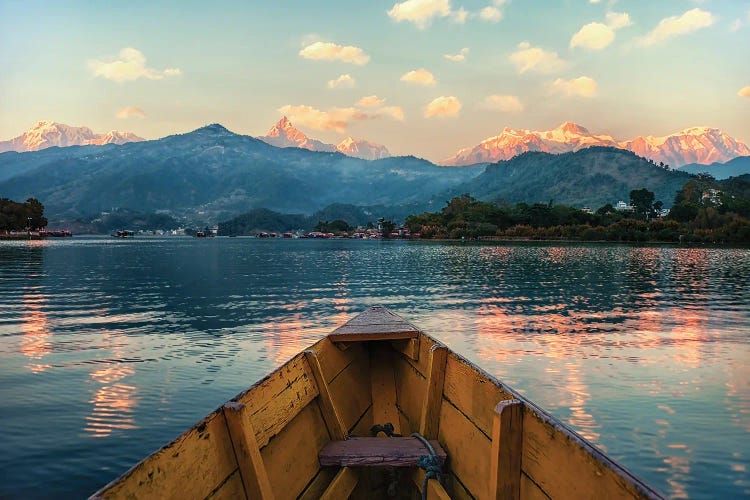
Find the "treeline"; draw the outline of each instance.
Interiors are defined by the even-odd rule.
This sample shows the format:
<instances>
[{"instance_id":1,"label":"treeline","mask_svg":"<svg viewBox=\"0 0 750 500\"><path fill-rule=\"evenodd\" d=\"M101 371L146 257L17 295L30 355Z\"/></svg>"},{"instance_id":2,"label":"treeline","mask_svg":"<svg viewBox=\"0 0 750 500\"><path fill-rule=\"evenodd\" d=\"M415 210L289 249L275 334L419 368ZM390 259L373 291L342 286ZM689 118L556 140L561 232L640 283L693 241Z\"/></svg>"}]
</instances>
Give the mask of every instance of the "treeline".
<instances>
[{"instance_id":1,"label":"treeline","mask_svg":"<svg viewBox=\"0 0 750 500\"><path fill-rule=\"evenodd\" d=\"M427 212L407 217L406 224L412 233L420 233L422 238L440 238L453 239L490 237L552 240L559 239L591 241L750 243L750 175L719 182L708 176L699 176L686 183L676 195L674 205L668 216L659 217L662 202L654 200L654 194L646 189L633 190L630 197L631 211L617 211L610 203L591 213L565 205L520 203L513 205L479 201L468 195L452 198L440 212Z\"/></svg>"},{"instance_id":2,"label":"treeline","mask_svg":"<svg viewBox=\"0 0 750 500\"><path fill-rule=\"evenodd\" d=\"M237 236L248 235L253 235L263 231L272 231L281 232L302 230L303 231L316 231L336 233L349 232L358 226L372 226L375 220L375 216L367 213L360 207L348 204L332 204L309 216L302 214L286 214L263 208L253 209L230 220L219 223L219 235Z\"/></svg>"},{"instance_id":3,"label":"treeline","mask_svg":"<svg viewBox=\"0 0 750 500\"><path fill-rule=\"evenodd\" d=\"M44 215L44 206L40 201L34 198L30 198L22 203L16 202L7 198L0 198L0 231L12 231L39 230L45 228L48 222Z\"/></svg>"}]
</instances>

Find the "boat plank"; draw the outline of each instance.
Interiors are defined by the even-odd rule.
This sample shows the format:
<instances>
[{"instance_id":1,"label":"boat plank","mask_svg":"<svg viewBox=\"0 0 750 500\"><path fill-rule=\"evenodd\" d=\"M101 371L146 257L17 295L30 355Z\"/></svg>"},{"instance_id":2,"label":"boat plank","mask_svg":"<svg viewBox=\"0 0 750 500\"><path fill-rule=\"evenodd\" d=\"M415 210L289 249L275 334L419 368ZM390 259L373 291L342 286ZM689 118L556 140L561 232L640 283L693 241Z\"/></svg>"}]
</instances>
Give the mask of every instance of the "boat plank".
<instances>
[{"instance_id":1,"label":"boat plank","mask_svg":"<svg viewBox=\"0 0 750 500\"><path fill-rule=\"evenodd\" d=\"M329 440L321 412L317 403L313 401L290 422L284 432L279 434L262 449L261 453L274 494L277 500L294 499L303 492L319 471L318 452Z\"/></svg>"},{"instance_id":2,"label":"boat plank","mask_svg":"<svg viewBox=\"0 0 750 500\"><path fill-rule=\"evenodd\" d=\"M337 469L333 467L322 467L315 477L304 491L299 498L299 500L318 500L336 475Z\"/></svg>"},{"instance_id":3,"label":"boat plank","mask_svg":"<svg viewBox=\"0 0 750 500\"><path fill-rule=\"evenodd\" d=\"M93 498L205 498L227 479L238 467L223 413L219 410L211 414L194 427L175 440L144 460L120 477L95 494Z\"/></svg>"},{"instance_id":4,"label":"boat plank","mask_svg":"<svg viewBox=\"0 0 750 500\"><path fill-rule=\"evenodd\" d=\"M441 406L440 419L439 440L443 445L450 458L451 469L471 495L477 498L488 498L490 465L491 442L470 420L451 404L444 399Z\"/></svg>"},{"instance_id":5,"label":"boat plank","mask_svg":"<svg viewBox=\"0 0 750 500\"><path fill-rule=\"evenodd\" d=\"M349 467L342 467L321 496L321 500L336 500L349 498L350 495L356 486L359 479L358 474L355 470Z\"/></svg>"},{"instance_id":6,"label":"boat plank","mask_svg":"<svg viewBox=\"0 0 750 500\"><path fill-rule=\"evenodd\" d=\"M441 345L429 336L423 333L418 337L418 342L416 346L417 352L415 355L411 355L407 350L406 352L399 350L404 358L422 377L427 378L429 371L429 353L434 345Z\"/></svg>"},{"instance_id":7,"label":"boat plank","mask_svg":"<svg viewBox=\"0 0 750 500\"><path fill-rule=\"evenodd\" d=\"M521 473L521 479L520 490L521 500L550 500L550 497L542 490L524 473Z\"/></svg>"},{"instance_id":8,"label":"boat plank","mask_svg":"<svg viewBox=\"0 0 750 500\"><path fill-rule=\"evenodd\" d=\"M440 411L440 407L443 397L443 392L447 355L447 347L440 345L435 345L430 349L428 374L426 391L424 395L420 419L419 433L428 439L432 439L436 438L438 434Z\"/></svg>"},{"instance_id":9,"label":"boat plank","mask_svg":"<svg viewBox=\"0 0 750 500\"><path fill-rule=\"evenodd\" d=\"M327 383L329 383L345 369L354 360L364 352L364 346L358 343L349 345L349 349L341 350L326 337L317 342L312 348L317 354Z\"/></svg>"},{"instance_id":10,"label":"boat plank","mask_svg":"<svg viewBox=\"0 0 750 500\"><path fill-rule=\"evenodd\" d=\"M374 306L348 321L327 336L332 342L343 342L415 338L419 336L420 330L415 326L394 313L381 306Z\"/></svg>"},{"instance_id":11,"label":"boat plank","mask_svg":"<svg viewBox=\"0 0 750 500\"><path fill-rule=\"evenodd\" d=\"M249 498L273 500L273 495L271 487L255 436L255 432L250 421L250 416L247 408L242 403L234 402L225 403L223 408L224 414L238 464L245 492Z\"/></svg>"},{"instance_id":12,"label":"boat plank","mask_svg":"<svg viewBox=\"0 0 750 500\"><path fill-rule=\"evenodd\" d=\"M233 500L246 498L244 487L242 483L242 479L238 469L216 490L209 495L205 500Z\"/></svg>"},{"instance_id":13,"label":"boat plank","mask_svg":"<svg viewBox=\"0 0 750 500\"><path fill-rule=\"evenodd\" d=\"M513 399L499 402L495 409L494 422L491 436L492 448L490 466L490 498L516 500L520 498L521 465L522 453L523 422L522 418L523 412L523 402Z\"/></svg>"},{"instance_id":14,"label":"boat plank","mask_svg":"<svg viewBox=\"0 0 750 500\"><path fill-rule=\"evenodd\" d=\"M416 466L420 458L428 453L423 443L414 437L393 437L389 438L367 437L353 437L344 441L331 441L325 445L319 454L320 464L324 466L380 466L411 467ZM445 461L447 454L436 440L430 441L438 457Z\"/></svg>"},{"instance_id":15,"label":"boat plank","mask_svg":"<svg viewBox=\"0 0 750 500\"><path fill-rule=\"evenodd\" d=\"M435 479L429 479L427 487L427 500L451 500L451 498L443 487L440 482Z\"/></svg>"},{"instance_id":16,"label":"boat plank","mask_svg":"<svg viewBox=\"0 0 750 500\"><path fill-rule=\"evenodd\" d=\"M341 418L340 414L333 400L328 384L325 380L319 360L315 351L311 350L306 350L305 355L316 382L319 395L318 400L324 421L331 439L339 440L346 439L348 427L344 423Z\"/></svg>"},{"instance_id":17,"label":"boat plank","mask_svg":"<svg viewBox=\"0 0 750 500\"><path fill-rule=\"evenodd\" d=\"M417 370L401 356L397 356L394 360L393 364L395 372L396 383L397 405L409 421L409 428L402 427L402 434L409 434L412 432L418 432L424 398L427 386L427 380L421 376Z\"/></svg>"},{"instance_id":18,"label":"boat plank","mask_svg":"<svg viewBox=\"0 0 750 500\"><path fill-rule=\"evenodd\" d=\"M522 469L550 498L561 499L605 498L609 499L648 498L636 490L634 486L587 451L569 434L560 431L541 419L532 411L525 411L523 421L523 446Z\"/></svg>"},{"instance_id":19,"label":"boat plank","mask_svg":"<svg viewBox=\"0 0 750 500\"><path fill-rule=\"evenodd\" d=\"M398 410L396 406L396 387L393 364L391 361L393 355L389 353L382 347L372 350L370 361L371 383L372 390L371 391L373 414L373 421L381 426L387 423L391 423L394 427L394 432L401 435L401 427L399 419Z\"/></svg>"},{"instance_id":20,"label":"boat plank","mask_svg":"<svg viewBox=\"0 0 750 500\"><path fill-rule=\"evenodd\" d=\"M513 396L505 392L474 367L467 363L451 352L447 359L444 389L444 396L465 415L485 434L489 437L492 431L495 405L502 400L511 399Z\"/></svg>"},{"instance_id":21,"label":"boat plank","mask_svg":"<svg viewBox=\"0 0 750 500\"><path fill-rule=\"evenodd\" d=\"M330 383L329 389L333 403L344 427L347 431L354 427L372 404L370 375L369 371L369 357L367 351L363 351L356 359Z\"/></svg>"},{"instance_id":22,"label":"boat plank","mask_svg":"<svg viewBox=\"0 0 750 500\"><path fill-rule=\"evenodd\" d=\"M255 433L255 438L259 447L265 446L272 437L282 430L287 423L293 418L318 395L318 390L308 364L302 355L297 355L257 385L236 399L247 407Z\"/></svg>"}]
</instances>

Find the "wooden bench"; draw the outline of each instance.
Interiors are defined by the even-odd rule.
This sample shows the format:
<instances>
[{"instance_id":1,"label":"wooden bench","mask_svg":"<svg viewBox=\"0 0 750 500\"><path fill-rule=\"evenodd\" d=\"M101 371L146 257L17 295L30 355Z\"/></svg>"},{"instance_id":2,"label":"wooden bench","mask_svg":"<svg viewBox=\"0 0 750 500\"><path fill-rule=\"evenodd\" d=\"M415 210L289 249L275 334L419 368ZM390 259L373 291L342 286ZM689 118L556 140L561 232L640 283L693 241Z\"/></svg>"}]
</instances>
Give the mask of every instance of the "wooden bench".
<instances>
[{"instance_id":1,"label":"wooden bench","mask_svg":"<svg viewBox=\"0 0 750 500\"><path fill-rule=\"evenodd\" d=\"M319 453L319 461L322 466L350 466L381 467L385 466L398 467L416 467L421 457L429 454L427 448L417 439L413 437L392 437L388 438L370 437L350 437L347 441L331 441L324 446ZM436 440L429 441L443 464L448 456Z\"/></svg>"}]
</instances>

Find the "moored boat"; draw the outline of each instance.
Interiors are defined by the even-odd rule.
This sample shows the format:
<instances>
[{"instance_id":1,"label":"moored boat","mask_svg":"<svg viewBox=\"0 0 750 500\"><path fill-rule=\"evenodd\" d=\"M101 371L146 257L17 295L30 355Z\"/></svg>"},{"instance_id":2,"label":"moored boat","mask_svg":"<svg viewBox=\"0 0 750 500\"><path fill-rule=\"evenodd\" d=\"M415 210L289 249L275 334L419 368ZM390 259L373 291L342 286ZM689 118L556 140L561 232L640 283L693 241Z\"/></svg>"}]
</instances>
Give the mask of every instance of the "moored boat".
<instances>
[{"instance_id":1,"label":"moored boat","mask_svg":"<svg viewBox=\"0 0 750 500\"><path fill-rule=\"evenodd\" d=\"M408 322L383 307L372 307L343 325L202 420L198 424L94 494L92 498L306 498L409 498L422 491L422 498L577 498L661 498L659 494L549 414Z\"/></svg>"}]
</instances>

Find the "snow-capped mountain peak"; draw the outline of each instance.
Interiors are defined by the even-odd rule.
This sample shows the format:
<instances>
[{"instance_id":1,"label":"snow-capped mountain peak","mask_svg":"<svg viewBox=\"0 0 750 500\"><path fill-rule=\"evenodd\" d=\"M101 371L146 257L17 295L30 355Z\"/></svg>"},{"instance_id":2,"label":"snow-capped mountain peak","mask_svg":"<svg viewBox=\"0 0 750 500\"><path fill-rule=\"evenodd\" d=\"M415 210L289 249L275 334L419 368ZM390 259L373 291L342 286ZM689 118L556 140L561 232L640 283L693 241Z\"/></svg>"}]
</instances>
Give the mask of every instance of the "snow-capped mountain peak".
<instances>
[{"instance_id":1,"label":"snow-capped mountain peak","mask_svg":"<svg viewBox=\"0 0 750 500\"><path fill-rule=\"evenodd\" d=\"M23 152L39 150L55 146L62 147L78 145L88 145L121 144L128 142L134 142L143 141L144 139L130 132L111 131L105 134L97 134L87 127L75 127L52 121L40 121L21 135L8 141L0 141L0 152L11 151Z\"/></svg>"},{"instance_id":2,"label":"snow-capped mountain peak","mask_svg":"<svg viewBox=\"0 0 750 500\"><path fill-rule=\"evenodd\" d=\"M500 135L486 139L476 146L459 150L454 156L443 161L442 165L468 165L476 163L506 160L526 151L540 151L552 153L566 153L593 146L604 146L626 149L657 162L663 162L673 167L677 167L690 163L703 163L724 162L738 156L750 155L750 147L725 134L717 128L705 127L691 127L670 135L658 137L652 136L641 136L625 141L618 141L608 134L593 134L586 128L575 123L566 121L556 128L548 131L534 131L505 127Z\"/></svg>"},{"instance_id":3,"label":"snow-capped mountain peak","mask_svg":"<svg viewBox=\"0 0 750 500\"><path fill-rule=\"evenodd\" d=\"M357 140L351 137L348 137L336 145L336 150L345 155L370 160L375 160L389 157L391 156L388 150L384 145L378 144L364 140Z\"/></svg>"}]
</instances>

